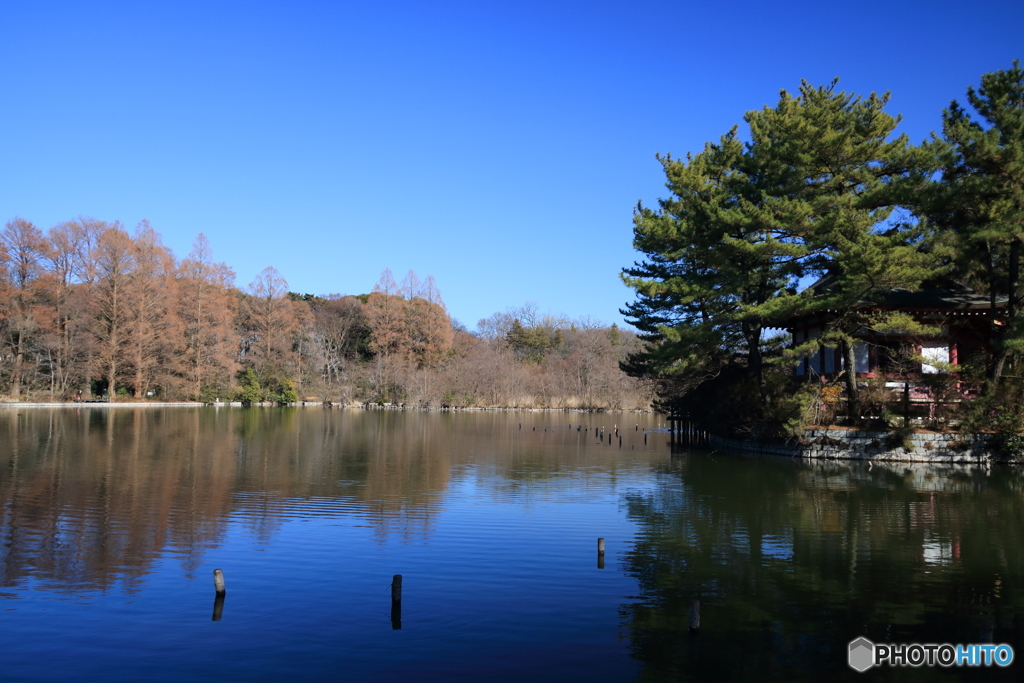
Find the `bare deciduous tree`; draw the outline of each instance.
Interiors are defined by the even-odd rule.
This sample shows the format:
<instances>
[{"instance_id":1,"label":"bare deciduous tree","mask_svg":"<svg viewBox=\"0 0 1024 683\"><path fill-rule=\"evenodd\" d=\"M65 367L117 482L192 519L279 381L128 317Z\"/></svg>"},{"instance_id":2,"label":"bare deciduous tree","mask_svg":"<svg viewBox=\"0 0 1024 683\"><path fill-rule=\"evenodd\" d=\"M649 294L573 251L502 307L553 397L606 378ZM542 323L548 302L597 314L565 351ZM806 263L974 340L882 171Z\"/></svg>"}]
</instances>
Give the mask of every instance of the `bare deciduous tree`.
<instances>
[{"instance_id":1,"label":"bare deciduous tree","mask_svg":"<svg viewBox=\"0 0 1024 683\"><path fill-rule=\"evenodd\" d=\"M130 338L129 326L132 318L130 283L135 267L134 246L130 237L121 227L120 223L114 223L100 234L92 251L91 260L95 264L94 297L96 313L93 330L96 341L96 360L107 383L107 390L112 399L116 394L117 386L126 365Z\"/></svg>"},{"instance_id":2,"label":"bare deciduous tree","mask_svg":"<svg viewBox=\"0 0 1024 683\"><path fill-rule=\"evenodd\" d=\"M237 315L237 297L232 296L234 273L226 264L214 262L210 245L205 235L200 233L194 242L192 251L182 262L178 269L179 313L183 325L184 343L184 371L189 395L196 399L208 399L227 396L237 369L238 344L233 323Z\"/></svg>"}]
</instances>

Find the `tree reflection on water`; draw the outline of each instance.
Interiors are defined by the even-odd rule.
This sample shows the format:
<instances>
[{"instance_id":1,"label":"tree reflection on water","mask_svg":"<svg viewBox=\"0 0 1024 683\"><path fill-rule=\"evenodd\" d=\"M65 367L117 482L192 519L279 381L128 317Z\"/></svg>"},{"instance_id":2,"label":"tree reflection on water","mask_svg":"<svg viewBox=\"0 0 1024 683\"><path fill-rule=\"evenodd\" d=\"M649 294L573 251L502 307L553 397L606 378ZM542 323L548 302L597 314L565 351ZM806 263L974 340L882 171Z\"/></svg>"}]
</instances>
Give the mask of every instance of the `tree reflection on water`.
<instances>
[{"instance_id":1,"label":"tree reflection on water","mask_svg":"<svg viewBox=\"0 0 1024 683\"><path fill-rule=\"evenodd\" d=\"M846 666L846 644L861 635L875 642L969 643L1008 642L1024 657L1020 626L1022 565L1024 558L1024 479L1019 471L897 465L891 467L839 462L806 465L781 459L747 459L693 452L676 458L657 490L626 496L627 513L641 527L634 546L624 557L626 571L639 581L640 596L622 608L634 656L643 662L641 680L815 680L861 676ZM871 675L930 680L955 675L940 668L872 670ZM689 599L701 600L701 632L688 633ZM993 677L1010 677L1020 662L1005 670L971 671Z\"/></svg>"},{"instance_id":2,"label":"tree reflection on water","mask_svg":"<svg viewBox=\"0 0 1024 683\"><path fill-rule=\"evenodd\" d=\"M423 431L420 424L372 416L373 424L356 426L366 416L358 411L332 416L316 412L299 421L295 410L82 410L0 411L0 434L9 447L0 459L0 587L16 585L30 577L58 590L107 589L115 585L131 592L161 554L170 550L190 573L201 564L204 552L222 542L228 522L242 520L257 538L269 540L288 513L352 514L374 527L378 534L424 534L437 502L434 493L446 485L451 469L443 430Z\"/></svg>"}]
</instances>

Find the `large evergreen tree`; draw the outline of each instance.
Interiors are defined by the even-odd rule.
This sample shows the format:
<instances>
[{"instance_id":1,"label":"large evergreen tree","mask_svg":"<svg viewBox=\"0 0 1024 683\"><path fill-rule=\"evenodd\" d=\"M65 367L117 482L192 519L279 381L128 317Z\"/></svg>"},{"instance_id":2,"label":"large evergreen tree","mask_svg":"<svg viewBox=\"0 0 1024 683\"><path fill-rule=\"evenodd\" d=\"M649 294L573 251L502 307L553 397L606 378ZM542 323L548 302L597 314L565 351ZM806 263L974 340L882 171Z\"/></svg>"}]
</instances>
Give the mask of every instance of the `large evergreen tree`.
<instances>
[{"instance_id":1,"label":"large evergreen tree","mask_svg":"<svg viewBox=\"0 0 1024 683\"><path fill-rule=\"evenodd\" d=\"M639 204L634 214L634 246L649 258L624 270L623 280L637 291L638 299L623 311L655 344L644 360L647 369L679 376L693 385L714 375L738 353L744 356L749 379L758 389L759 401L766 399L762 351L763 331L779 313L778 300L788 298L799 274L805 247L788 232L789 225L766 207L759 174L735 129L715 143L706 145L703 151L681 160L660 156L673 198L659 201L658 211Z\"/></svg>"},{"instance_id":2,"label":"large evergreen tree","mask_svg":"<svg viewBox=\"0 0 1024 683\"><path fill-rule=\"evenodd\" d=\"M977 114L977 119L955 100L943 113L943 134L950 147L944 164L942 178L932 210L934 219L955 233L955 260L959 272L988 295L992 312L996 345L988 367L988 391L993 391L998 383L1008 357L1024 350L1024 317L1021 310L1021 253L1024 240L1024 71L1015 60L1013 68L983 75L979 89L968 88L967 101ZM1005 319L997 310L1005 303Z\"/></svg>"},{"instance_id":3,"label":"large evergreen tree","mask_svg":"<svg viewBox=\"0 0 1024 683\"><path fill-rule=\"evenodd\" d=\"M936 167L934 146L913 147L904 136L888 141L899 120L882 111L889 97L872 95L866 99L835 90L836 82L820 88L804 83L795 97L784 91L777 105L746 114L752 140L744 145L734 131L684 161L661 157L673 198L660 201L658 211L640 205L634 215L634 246L648 258L623 272L624 281L637 291L638 299L623 310L652 343L648 352L632 359L632 371L690 376L684 390L711 376L738 353L743 352L747 379L758 384L761 403L766 399L761 348L766 327L820 311L842 311L814 344L842 345L850 378L855 364L852 339L865 322L855 313L856 305L892 288L914 288L932 272L933 258L920 248L924 230L911 220L893 220L893 209L929 183L928 174ZM801 277L828 274L833 286L798 296L794 290ZM857 408L856 382L848 382L852 410Z\"/></svg>"},{"instance_id":4,"label":"large evergreen tree","mask_svg":"<svg viewBox=\"0 0 1024 683\"><path fill-rule=\"evenodd\" d=\"M841 348L848 380L855 379L855 336L866 324L861 305L892 289L914 289L935 272L936 258L923 247L925 227L906 212L896 216L893 210L910 204L931 184L929 177L937 166L938 144L911 145L905 134L889 140L900 120L884 111L889 94L864 98L836 90L837 80L826 86L814 87L804 82L795 97L783 91L777 106L746 115L752 134L751 153L763 176L765 191L772 195L771 208L792 219L791 233L804 242L807 256L805 273L828 277L830 286L807 291L799 310L805 315L829 311L828 323L820 338L809 343ZM853 415L859 413L857 381L847 381L848 397Z\"/></svg>"}]
</instances>

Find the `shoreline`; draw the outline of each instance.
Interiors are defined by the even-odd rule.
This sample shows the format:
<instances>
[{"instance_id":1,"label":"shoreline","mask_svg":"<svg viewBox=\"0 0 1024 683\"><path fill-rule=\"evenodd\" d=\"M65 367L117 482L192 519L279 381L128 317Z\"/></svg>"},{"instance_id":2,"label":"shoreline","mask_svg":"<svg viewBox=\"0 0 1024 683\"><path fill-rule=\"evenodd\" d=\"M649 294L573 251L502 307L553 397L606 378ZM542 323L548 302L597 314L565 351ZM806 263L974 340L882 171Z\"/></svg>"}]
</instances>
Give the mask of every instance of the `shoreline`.
<instances>
[{"instance_id":1,"label":"shoreline","mask_svg":"<svg viewBox=\"0 0 1024 683\"><path fill-rule=\"evenodd\" d=\"M381 410L443 412L477 412L500 411L578 413L610 413L657 414L654 410L563 408L476 407L407 406L386 404L382 405L353 403L345 404L333 403L329 405L313 401L302 401L285 404L270 402L253 403L247 405L237 401L223 401L212 403L193 401L167 402L130 402L83 401L25 402L6 401L0 403L0 409L7 408L151 408L184 407L200 408L209 407L287 407L333 409Z\"/></svg>"},{"instance_id":2,"label":"shoreline","mask_svg":"<svg viewBox=\"0 0 1024 683\"><path fill-rule=\"evenodd\" d=\"M995 434L972 434L925 432L915 432L904 434L898 432L848 429L806 429L802 443L763 443L709 435L710 446L715 449L767 455L785 456L806 461L860 461L870 463L899 463L956 464L990 466L994 464L1023 464L1024 460L1021 455L1002 452Z\"/></svg>"}]
</instances>

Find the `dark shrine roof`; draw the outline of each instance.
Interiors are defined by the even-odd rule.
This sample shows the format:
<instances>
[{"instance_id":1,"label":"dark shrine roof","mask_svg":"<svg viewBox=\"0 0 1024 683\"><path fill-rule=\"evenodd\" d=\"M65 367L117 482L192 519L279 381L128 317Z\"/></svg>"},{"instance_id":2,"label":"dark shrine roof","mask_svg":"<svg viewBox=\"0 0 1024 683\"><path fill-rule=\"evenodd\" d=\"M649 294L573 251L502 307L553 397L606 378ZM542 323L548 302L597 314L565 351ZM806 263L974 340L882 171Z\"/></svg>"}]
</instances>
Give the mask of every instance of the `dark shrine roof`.
<instances>
[{"instance_id":1,"label":"dark shrine roof","mask_svg":"<svg viewBox=\"0 0 1024 683\"><path fill-rule=\"evenodd\" d=\"M946 277L939 277L922 284L921 288L916 291L897 288L875 294L871 299L859 302L858 307L888 310L949 311L981 311L990 309L990 299L986 296L980 295ZM820 279L808 288L809 291L828 291L835 283L835 278L830 274ZM1006 305L1007 297L996 297L996 304L1000 309Z\"/></svg>"},{"instance_id":2,"label":"dark shrine roof","mask_svg":"<svg viewBox=\"0 0 1024 683\"><path fill-rule=\"evenodd\" d=\"M874 305L880 308L902 310L977 310L990 308L990 301L988 297L975 294L971 290L957 289L933 288L935 289L924 289L914 292L902 289L891 290L877 297L871 302L863 302L868 306ZM1006 297L997 297L996 303L1000 308L1007 302Z\"/></svg>"}]
</instances>

